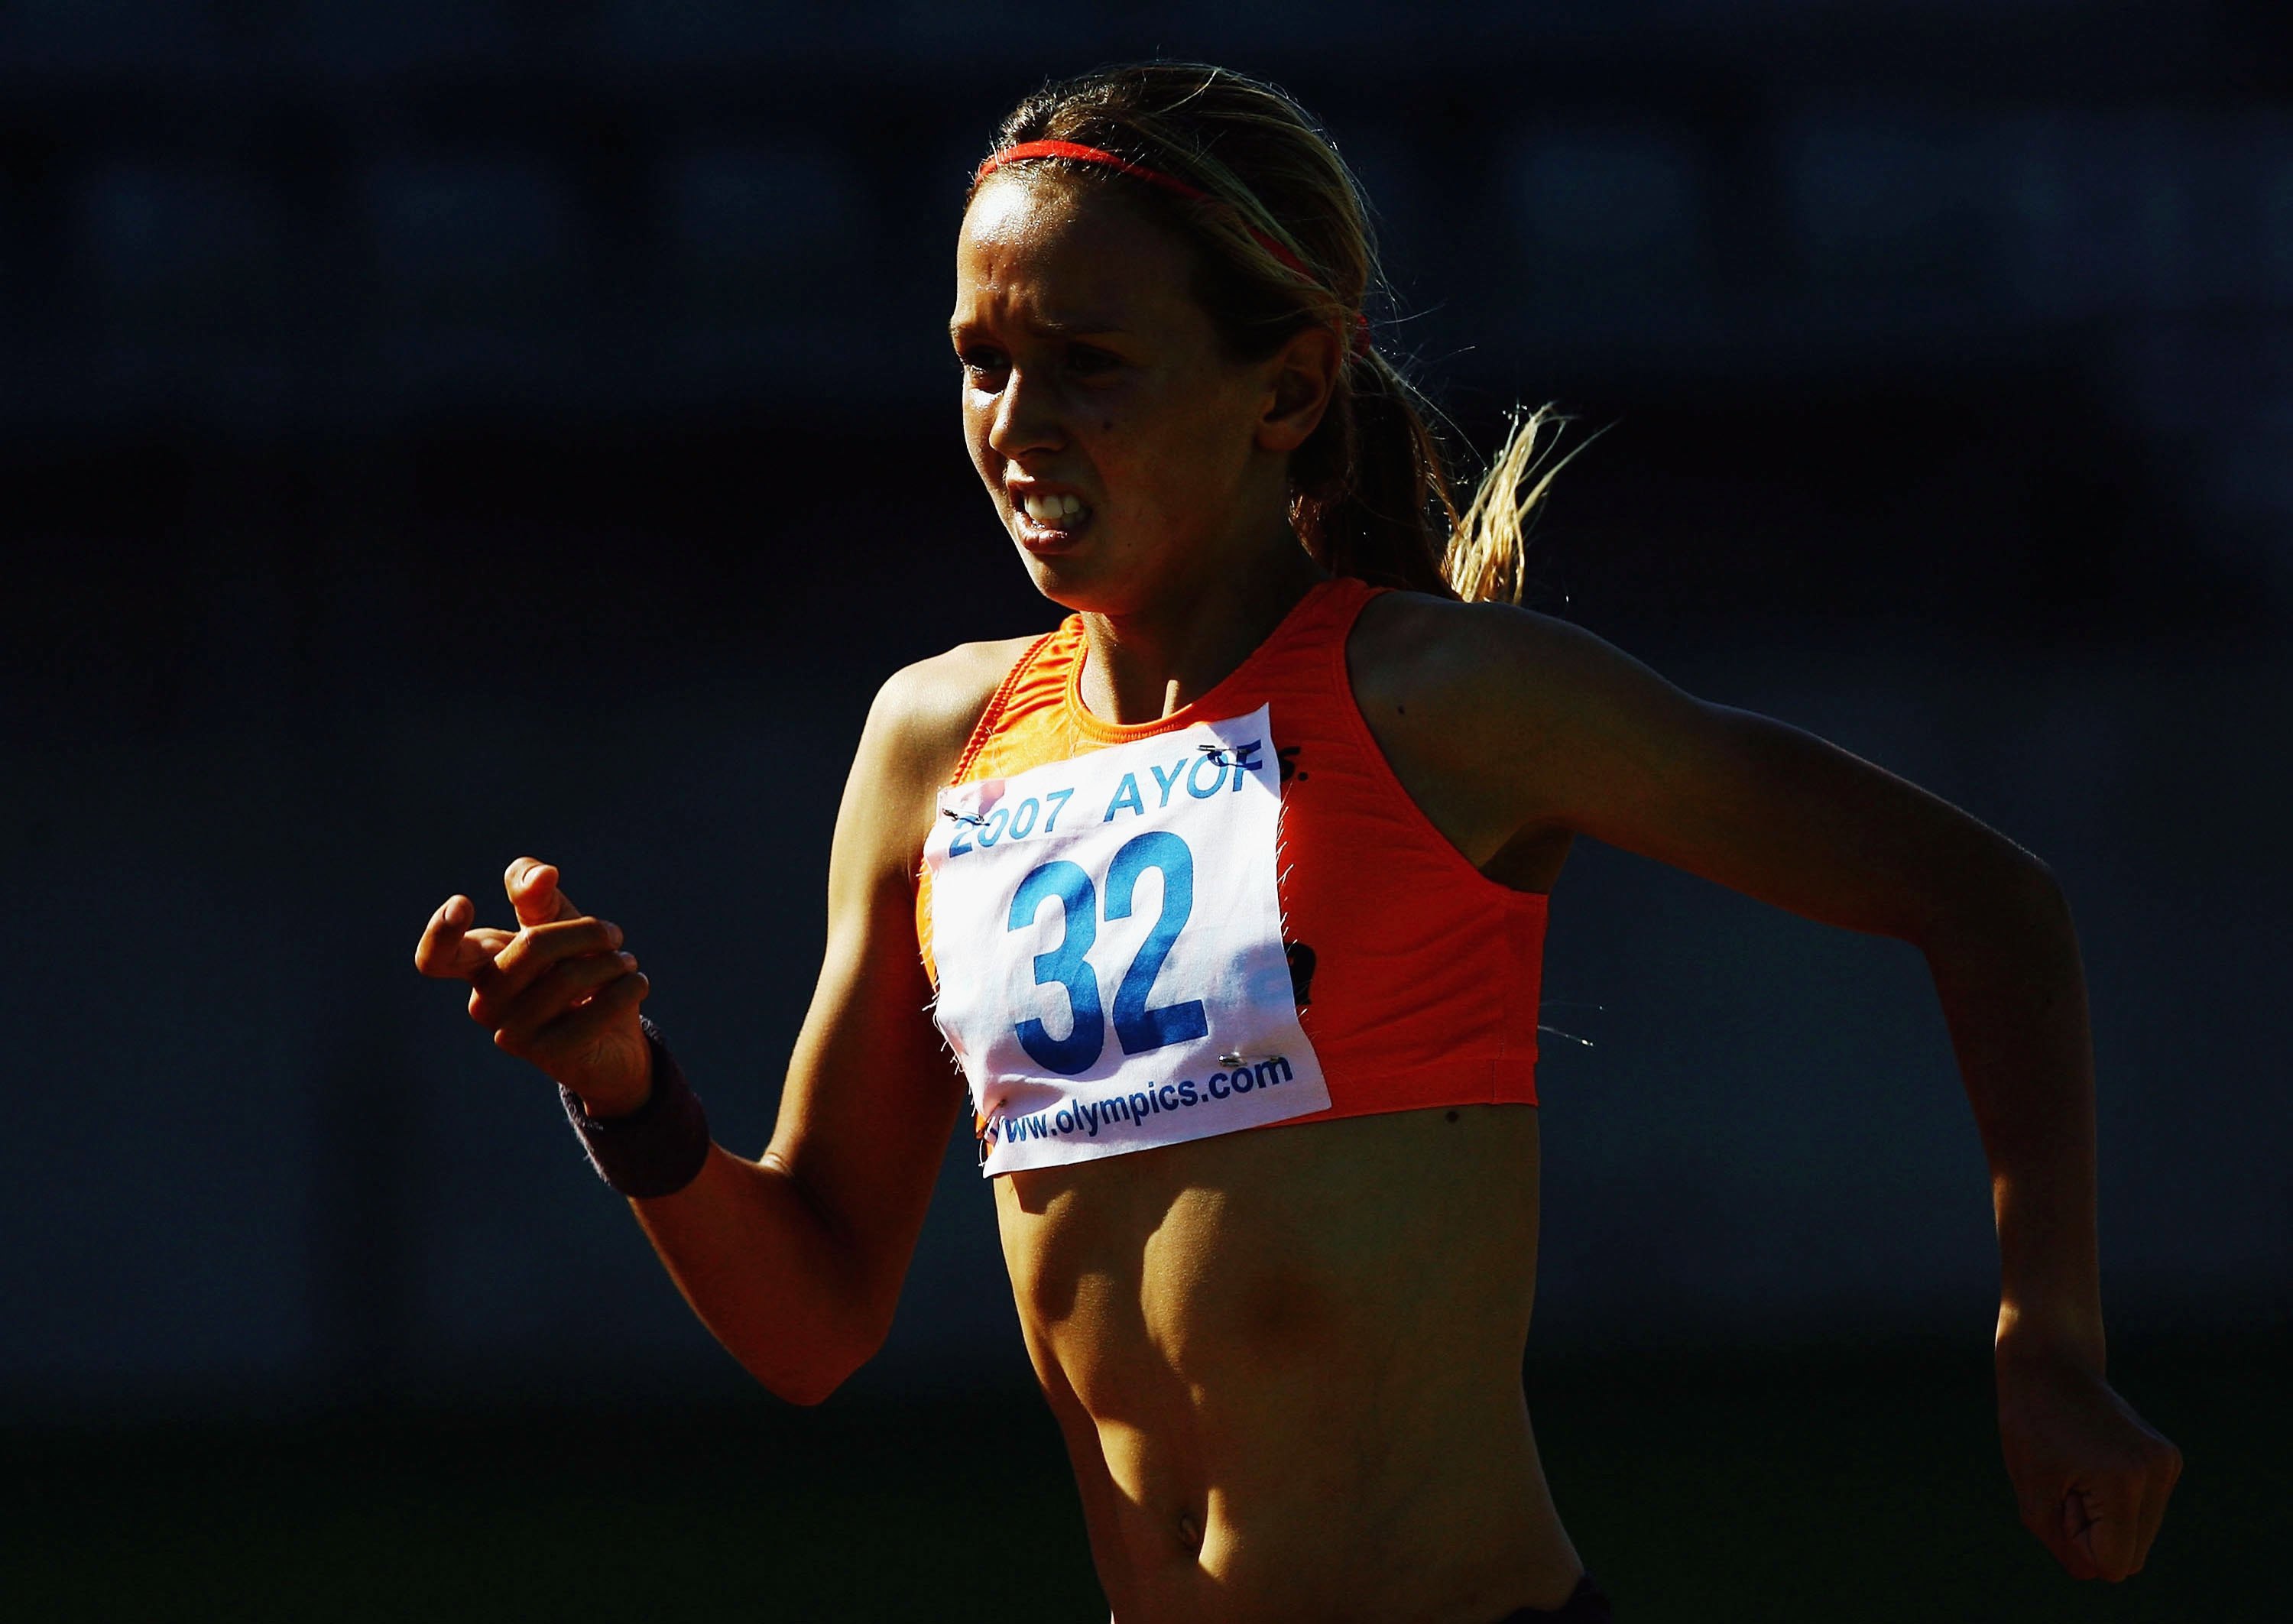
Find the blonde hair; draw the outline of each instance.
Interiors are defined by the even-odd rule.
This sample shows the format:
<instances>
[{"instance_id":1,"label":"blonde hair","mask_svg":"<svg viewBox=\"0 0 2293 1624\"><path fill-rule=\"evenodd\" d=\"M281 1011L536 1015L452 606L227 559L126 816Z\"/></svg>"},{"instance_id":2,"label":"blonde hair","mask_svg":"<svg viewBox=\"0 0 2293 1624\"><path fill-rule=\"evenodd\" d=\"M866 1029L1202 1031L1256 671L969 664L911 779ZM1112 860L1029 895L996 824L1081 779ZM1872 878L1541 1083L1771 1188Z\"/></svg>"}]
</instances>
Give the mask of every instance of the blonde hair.
<instances>
[{"instance_id":1,"label":"blonde hair","mask_svg":"<svg viewBox=\"0 0 2293 1624\"><path fill-rule=\"evenodd\" d=\"M1525 584L1528 518L1567 457L1548 466L1543 431L1570 421L1549 404L1515 416L1509 434L1462 511L1434 422L1441 417L1402 369L1372 343L1357 340L1369 300L1389 298L1361 186L1325 132L1280 89L1211 65L1155 61L1114 68L1046 85L1003 120L993 150L1047 140L1092 147L1183 182L1203 195L1189 199L1106 166L1045 156L1081 182L1125 187L1138 206L1183 231L1200 249L1195 292L1228 351L1238 359L1262 360L1309 326L1333 326L1349 356L1320 427L1292 456L1292 525L1310 555L1333 573L1467 601L1519 602Z\"/></svg>"}]
</instances>

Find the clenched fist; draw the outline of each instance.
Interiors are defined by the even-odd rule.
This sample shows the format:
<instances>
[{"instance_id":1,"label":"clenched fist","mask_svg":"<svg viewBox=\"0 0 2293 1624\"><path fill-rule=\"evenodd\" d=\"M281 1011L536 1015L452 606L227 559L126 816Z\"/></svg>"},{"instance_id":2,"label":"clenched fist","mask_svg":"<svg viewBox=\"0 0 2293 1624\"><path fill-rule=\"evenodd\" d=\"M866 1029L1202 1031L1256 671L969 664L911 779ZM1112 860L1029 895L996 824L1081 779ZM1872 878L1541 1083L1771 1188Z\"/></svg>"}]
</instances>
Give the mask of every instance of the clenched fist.
<instances>
[{"instance_id":1,"label":"clenched fist","mask_svg":"<svg viewBox=\"0 0 2293 1624\"><path fill-rule=\"evenodd\" d=\"M2095 1372L2074 1359L2002 1352L1997 1362L1998 1412L2004 1450L2022 1521L2073 1577L2119 1581L2142 1569L2184 1464L2180 1450L2145 1423Z\"/></svg>"},{"instance_id":2,"label":"clenched fist","mask_svg":"<svg viewBox=\"0 0 2293 1624\"><path fill-rule=\"evenodd\" d=\"M464 895L450 896L431 918L415 950L415 966L424 975L470 983L469 1015L491 1032L498 1047L528 1061L579 1095L592 1118L624 1115L644 1104L651 1087L651 1059L638 1020L638 1006L650 989L615 924L582 914L558 888L555 867L523 856L508 865L504 885L520 927L515 931L474 925L474 905Z\"/></svg>"}]
</instances>

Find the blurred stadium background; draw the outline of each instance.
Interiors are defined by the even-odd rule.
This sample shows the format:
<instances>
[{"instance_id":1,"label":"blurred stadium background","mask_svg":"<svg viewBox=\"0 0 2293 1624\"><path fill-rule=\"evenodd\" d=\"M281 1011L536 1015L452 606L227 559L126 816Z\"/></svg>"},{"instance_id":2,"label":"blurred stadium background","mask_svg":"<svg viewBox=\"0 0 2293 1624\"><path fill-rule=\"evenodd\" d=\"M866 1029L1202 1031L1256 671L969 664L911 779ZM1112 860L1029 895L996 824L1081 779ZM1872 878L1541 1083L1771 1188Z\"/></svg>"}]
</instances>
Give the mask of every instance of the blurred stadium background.
<instances>
[{"instance_id":1,"label":"blurred stadium background","mask_svg":"<svg viewBox=\"0 0 2293 1624\"><path fill-rule=\"evenodd\" d=\"M817 959L829 820L868 697L891 668L956 641L1048 626L964 460L944 336L950 245L965 181L1002 110L1047 76L1150 53L1211 60L1282 82L1323 117L1370 188L1401 303L1374 318L1484 452L1512 403L1556 400L1603 437L1562 475L1540 524L1535 604L1605 634L1695 692L1803 724L1955 800L2050 860L2080 917L2101 1068L2105 1281L2124 1390L2191 1458L2151 1571L2115 1593L2072 1588L2013 1523L1984 1389L1994 1264L1982 1164L1922 963L1900 944L1838 934L1586 842L1556 892L1545 993L1546 1253L1527 1381L1565 1516L1633 1620L2274 1618L2261 1553L2288 1529L2293 1127L2284 1054L2293 678L2293 27L2283 6L2126 0L1611 0L1522 5L790 6L718 0L4 0L0 25L0 886L20 954L0 992L14 1059L0 1145L0 1612L12 1617L1092 1619L1098 1604L1055 1434L1033 1394L968 1144L954 1145L891 1347L828 1407L793 1412L751 1386L685 1310L622 1206L589 1175L543 1080L494 1052L409 957L426 914L457 889L500 923L499 871L523 852L560 863L572 897L623 924L724 1143L758 1151Z\"/></svg>"}]
</instances>

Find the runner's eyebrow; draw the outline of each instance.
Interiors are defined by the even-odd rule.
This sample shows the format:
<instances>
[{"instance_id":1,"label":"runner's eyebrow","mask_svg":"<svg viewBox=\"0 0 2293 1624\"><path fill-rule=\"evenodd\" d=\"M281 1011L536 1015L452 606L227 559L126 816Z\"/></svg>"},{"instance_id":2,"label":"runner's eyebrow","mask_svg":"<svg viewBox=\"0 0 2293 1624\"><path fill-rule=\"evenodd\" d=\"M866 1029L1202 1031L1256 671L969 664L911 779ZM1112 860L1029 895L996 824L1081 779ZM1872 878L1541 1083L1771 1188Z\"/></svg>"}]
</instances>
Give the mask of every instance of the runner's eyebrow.
<instances>
[{"instance_id":1,"label":"runner's eyebrow","mask_svg":"<svg viewBox=\"0 0 2293 1624\"><path fill-rule=\"evenodd\" d=\"M1130 331L1123 323L1109 316L1088 312L1079 317L1030 317L1018 324L1032 333L1048 336L1073 338L1121 335ZM951 341L960 344L968 337L976 336L981 324L959 319L950 322Z\"/></svg>"},{"instance_id":2,"label":"runner's eyebrow","mask_svg":"<svg viewBox=\"0 0 2293 1624\"><path fill-rule=\"evenodd\" d=\"M1052 317L1032 318L1026 325L1034 330L1051 335L1074 337L1119 335L1128 330L1121 322L1110 317L1093 314L1078 318L1062 319Z\"/></svg>"}]
</instances>

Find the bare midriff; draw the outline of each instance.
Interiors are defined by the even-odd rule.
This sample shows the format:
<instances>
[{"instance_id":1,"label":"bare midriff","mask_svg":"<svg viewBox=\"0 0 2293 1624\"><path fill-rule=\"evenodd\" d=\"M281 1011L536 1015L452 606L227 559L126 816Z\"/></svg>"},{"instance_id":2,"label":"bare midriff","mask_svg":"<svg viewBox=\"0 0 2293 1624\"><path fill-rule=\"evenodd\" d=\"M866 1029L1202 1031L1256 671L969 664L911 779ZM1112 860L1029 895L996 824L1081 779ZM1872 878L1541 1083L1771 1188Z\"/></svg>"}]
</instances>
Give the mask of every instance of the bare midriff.
<instances>
[{"instance_id":1,"label":"bare midriff","mask_svg":"<svg viewBox=\"0 0 2293 1624\"><path fill-rule=\"evenodd\" d=\"M1544 1483L1522 1391L1521 1364L1534 1293L1538 1186L1537 1111L1527 1105L1479 1105L1278 1126L995 1180L1002 1243L1028 1347L1073 1456L1095 1559L1118 1624L1486 1624L1522 1605L1558 1606L1581 1571Z\"/></svg>"}]
</instances>

